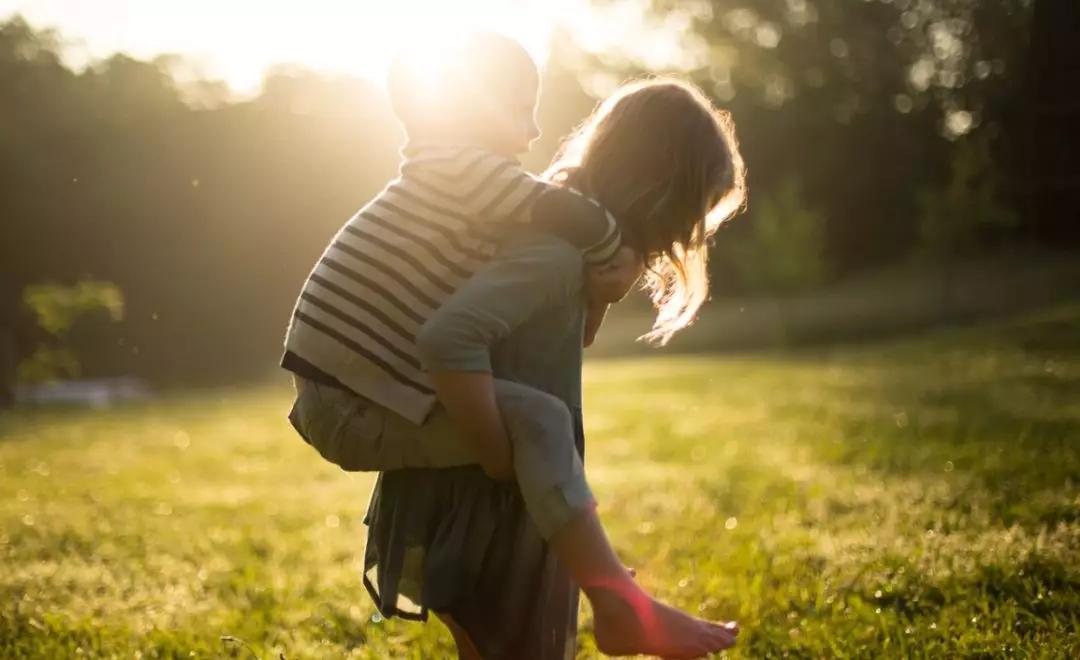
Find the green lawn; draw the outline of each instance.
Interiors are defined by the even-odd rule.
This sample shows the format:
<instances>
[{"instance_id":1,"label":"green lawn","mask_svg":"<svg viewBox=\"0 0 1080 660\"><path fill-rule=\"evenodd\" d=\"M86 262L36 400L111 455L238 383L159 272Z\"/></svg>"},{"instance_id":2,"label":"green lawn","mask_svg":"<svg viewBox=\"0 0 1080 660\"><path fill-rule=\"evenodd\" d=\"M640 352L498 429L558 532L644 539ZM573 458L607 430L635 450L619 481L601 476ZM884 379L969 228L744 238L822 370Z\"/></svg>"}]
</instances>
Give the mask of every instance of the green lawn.
<instances>
[{"instance_id":1,"label":"green lawn","mask_svg":"<svg viewBox=\"0 0 1080 660\"><path fill-rule=\"evenodd\" d=\"M617 546L648 587L681 606L714 618L738 618L745 631L732 657L953 657L958 656L1080 657L1080 306L992 326L946 332L886 345L753 357L691 356L591 363L586 370L588 469ZM202 391L108 412L19 412L0 417L0 658L93 656L154 657L443 657L450 654L449 636L438 626L379 621L359 582L363 513L372 479L323 465L286 425L287 389ZM584 607L581 657L593 657L588 608Z\"/></svg>"}]
</instances>

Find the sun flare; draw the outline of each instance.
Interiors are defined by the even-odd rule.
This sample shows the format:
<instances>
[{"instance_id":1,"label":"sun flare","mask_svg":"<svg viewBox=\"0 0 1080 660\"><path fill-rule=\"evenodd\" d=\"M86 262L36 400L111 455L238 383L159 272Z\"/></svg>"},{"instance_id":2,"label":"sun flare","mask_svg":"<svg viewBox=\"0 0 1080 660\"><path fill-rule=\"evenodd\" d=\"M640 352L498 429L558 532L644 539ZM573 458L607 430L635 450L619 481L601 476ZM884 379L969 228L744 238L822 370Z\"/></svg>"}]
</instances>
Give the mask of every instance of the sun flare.
<instances>
[{"instance_id":1,"label":"sun flare","mask_svg":"<svg viewBox=\"0 0 1080 660\"><path fill-rule=\"evenodd\" d=\"M75 65L119 50L144 59L165 52L182 54L190 61L196 75L223 79L241 95L257 92L267 68L276 64L296 64L333 74L355 75L382 82L391 58L401 47L422 45L473 29L492 29L519 40L540 63L546 60L550 38L556 26L583 12L588 2L581 0L399 0L392 3L369 0L308 0L303 3L199 0L177 3L154 0L111 0L94 4L61 0L0 0L0 14L21 13L35 25L54 26L75 39L69 42L69 57Z\"/></svg>"}]
</instances>

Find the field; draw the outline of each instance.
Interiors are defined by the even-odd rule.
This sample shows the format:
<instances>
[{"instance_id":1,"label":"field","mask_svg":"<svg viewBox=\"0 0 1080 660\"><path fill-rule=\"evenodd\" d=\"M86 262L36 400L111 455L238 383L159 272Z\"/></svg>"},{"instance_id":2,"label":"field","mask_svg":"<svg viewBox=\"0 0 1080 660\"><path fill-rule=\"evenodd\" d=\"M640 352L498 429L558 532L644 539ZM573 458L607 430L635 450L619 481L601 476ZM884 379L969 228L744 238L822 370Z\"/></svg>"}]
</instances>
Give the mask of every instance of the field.
<instances>
[{"instance_id":1,"label":"field","mask_svg":"<svg viewBox=\"0 0 1080 660\"><path fill-rule=\"evenodd\" d=\"M714 618L737 618L745 631L732 657L1080 657L1080 308L1073 306L994 325L939 332L889 344L742 357L688 356L593 362L586 369L588 469L617 546L642 582L673 603ZM111 411L23 411L0 416L0 657L449 657L449 635L441 627L380 620L362 589L357 572L370 477L342 473L318 460L285 424L288 390L269 387L181 394ZM580 657L595 657L585 605Z\"/></svg>"}]
</instances>

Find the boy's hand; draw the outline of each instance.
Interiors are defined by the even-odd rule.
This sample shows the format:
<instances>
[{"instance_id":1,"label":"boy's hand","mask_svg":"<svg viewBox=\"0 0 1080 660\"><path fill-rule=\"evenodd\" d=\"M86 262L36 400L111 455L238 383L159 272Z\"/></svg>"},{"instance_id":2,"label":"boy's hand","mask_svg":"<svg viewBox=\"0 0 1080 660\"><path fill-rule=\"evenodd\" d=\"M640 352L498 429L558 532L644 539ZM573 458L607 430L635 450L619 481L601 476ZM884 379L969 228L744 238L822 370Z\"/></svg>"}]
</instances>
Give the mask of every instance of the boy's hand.
<instances>
[{"instance_id":1,"label":"boy's hand","mask_svg":"<svg viewBox=\"0 0 1080 660\"><path fill-rule=\"evenodd\" d=\"M588 348L594 343L597 334L602 324L609 306L609 303L594 303L590 302L587 307L586 319L583 340L583 347Z\"/></svg>"},{"instance_id":2,"label":"boy's hand","mask_svg":"<svg viewBox=\"0 0 1080 660\"><path fill-rule=\"evenodd\" d=\"M597 306L617 302L627 294L641 276L644 270L643 258L633 249L623 246L609 262L601 266L586 268L586 286L590 306Z\"/></svg>"}]
</instances>

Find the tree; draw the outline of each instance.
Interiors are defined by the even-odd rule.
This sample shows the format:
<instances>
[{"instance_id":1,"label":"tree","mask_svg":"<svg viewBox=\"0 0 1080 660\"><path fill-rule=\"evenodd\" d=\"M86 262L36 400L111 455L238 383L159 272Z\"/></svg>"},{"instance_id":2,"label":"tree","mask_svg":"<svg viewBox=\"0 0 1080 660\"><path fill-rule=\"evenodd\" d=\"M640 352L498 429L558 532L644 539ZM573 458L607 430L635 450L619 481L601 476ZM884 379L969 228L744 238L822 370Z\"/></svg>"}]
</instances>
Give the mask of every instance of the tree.
<instances>
[{"instance_id":1,"label":"tree","mask_svg":"<svg viewBox=\"0 0 1080 660\"><path fill-rule=\"evenodd\" d=\"M1080 3L1055 0L1039 0L1035 6L1025 84L1026 107L1015 128L1022 148L1017 168L1010 170L1015 177L1026 225L1038 236L1050 241L1075 245L1080 242L1080 136L1080 45Z\"/></svg>"},{"instance_id":2,"label":"tree","mask_svg":"<svg viewBox=\"0 0 1080 660\"><path fill-rule=\"evenodd\" d=\"M45 283L74 287L87 280L114 283L124 295L125 319L90 332L73 333L70 343L86 376L130 374L167 382L220 381L262 375L273 368L298 287L334 231L375 191L394 175L401 135L382 92L367 82L344 78L329 79L300 69L280 69L269 73L263 93L253 101L191 106L172 74L177 59L163 57L147 62L116 54L77 73L62 65L55 34L35 31L17 17L0 25L0 175L6 183L0 199L0 262L5 277L16 292Z\"/></svg>"},{"instance_id":3,"label":"tree","mask_svg":"<svg viewBox=\"0 0 1080 660\"><path fill-rule=\"evenodd\" d=\"M751 206L756 195L769 195L793 175L802 179L806 200L825 217L829 257L837 272L848 272L904 256L919 243L916 190L947 186L955 140L968 133L986 133L994 155L1004 163L1013 159L1017 146L1009 129L1020 108L1020 88L1031 10L1031 0L762 0L751 3L724 0L688 2L651 1L653 23L671 30L671 42L691 55L663 64L691 77L733 113L750 173ZM629 71L654 70L656 57L627 41L622 65ZM591 68L611 67L620 60L607 54ZM733 237L751 231L735 223Z\"/></svg>"}]
</instances>

